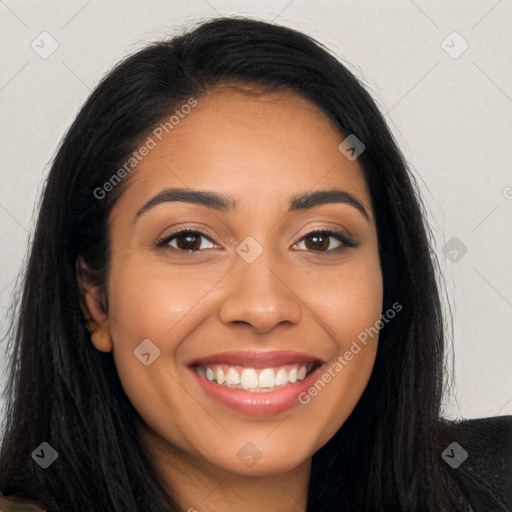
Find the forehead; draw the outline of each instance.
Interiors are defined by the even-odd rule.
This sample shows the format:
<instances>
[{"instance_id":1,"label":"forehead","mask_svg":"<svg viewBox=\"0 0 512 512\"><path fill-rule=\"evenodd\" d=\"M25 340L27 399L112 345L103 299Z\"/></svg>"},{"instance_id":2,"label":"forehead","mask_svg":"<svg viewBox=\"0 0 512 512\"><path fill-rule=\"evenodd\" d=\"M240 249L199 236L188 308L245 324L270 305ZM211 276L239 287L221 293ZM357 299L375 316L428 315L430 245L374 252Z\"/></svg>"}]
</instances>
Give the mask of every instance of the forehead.
<instances>
[{"instance_id":1,"label":"forehead","mask_svg":"<svg viewBox=\"0 0 512 512\"><path fill-rule=\"evenodd\" d=\"M357 161L350 161L339 151L338 146L345 137L323 111L302 96L290 91L269 92L258 86L239 84L224 84L205 96L197 99L197 105L184 114L160 140L151 135L156 144L133 170L129 186L123 195L131 196L124 200L136 200L135 196L148 197L166 187L176 186L226 191L235 198L270 199L318 188L342 188L361 197L371 211L365 179Z\"/></svg>"}]
</instances>

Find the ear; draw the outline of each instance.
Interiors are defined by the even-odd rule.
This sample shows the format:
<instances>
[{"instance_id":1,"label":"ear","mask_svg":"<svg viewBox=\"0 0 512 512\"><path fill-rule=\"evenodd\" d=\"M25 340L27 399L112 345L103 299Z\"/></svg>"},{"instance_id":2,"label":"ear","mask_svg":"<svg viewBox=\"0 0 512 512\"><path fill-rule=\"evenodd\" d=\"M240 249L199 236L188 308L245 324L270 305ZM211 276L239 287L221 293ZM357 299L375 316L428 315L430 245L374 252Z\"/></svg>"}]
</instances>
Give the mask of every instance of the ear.
<instances>
[{"instance_id":1,"label":"ear","mask_svg":"<svg viewBox=\"0 0 512 512\"><path fill-rule=\"evenodd\" d=\"M79 255L76 262L76 272L77 280L81 293L81 307L91 336L91 340L96 349L103 352L111 352L113 347L108 322L108 316L104 306L105 302L104 293L100 286L91 284L90 279L86 279L91 272L81 255Z\"/></svg>"}]
</instances>

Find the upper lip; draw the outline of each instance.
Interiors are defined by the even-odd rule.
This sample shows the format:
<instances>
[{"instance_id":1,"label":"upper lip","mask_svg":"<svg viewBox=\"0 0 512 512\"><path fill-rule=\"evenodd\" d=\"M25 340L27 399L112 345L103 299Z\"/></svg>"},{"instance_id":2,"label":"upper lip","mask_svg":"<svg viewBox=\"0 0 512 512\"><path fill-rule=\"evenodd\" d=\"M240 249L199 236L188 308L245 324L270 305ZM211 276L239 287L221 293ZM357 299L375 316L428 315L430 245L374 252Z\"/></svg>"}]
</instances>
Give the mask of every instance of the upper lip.
<instances>
[{"instance_id":1,"label":"upper lip","mask_svg":"<svg viewBox=\"0 0 512 512\"><path fill-rule=\"evenodd\" d=\"M281 366L289 364L299 363L318 362L324 364L323 360L316 356L287 350L281 351L232 351L219 353L202 358L195 359L189 366L205 366L217 364L226 364L232 366L236 365L255 368L265 368Z\"/></svg>"}]
</instances>

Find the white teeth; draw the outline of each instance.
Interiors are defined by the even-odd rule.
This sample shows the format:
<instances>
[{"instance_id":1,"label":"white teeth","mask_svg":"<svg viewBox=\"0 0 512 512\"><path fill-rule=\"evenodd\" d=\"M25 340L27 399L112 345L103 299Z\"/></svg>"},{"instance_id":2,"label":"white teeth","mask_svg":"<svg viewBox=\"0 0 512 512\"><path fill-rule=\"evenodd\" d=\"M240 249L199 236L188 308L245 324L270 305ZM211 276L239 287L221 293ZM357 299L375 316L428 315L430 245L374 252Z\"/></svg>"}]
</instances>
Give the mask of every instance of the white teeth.
<instances>
[{"instance_id":1,"label":"white teeth","mask_svg":"<svg viewBox=\"0 0 512 512\"><path fill-rule=\"evenodd\" d=\"M249 368L243 370L241 376L241 382L242 388L246 390L253 389L258 387L258 377L254 368Z\"/></svg>"},{"instance_id":2,"label":"white teeth","mask_svg":"<svg viewBox=\"0 0 512 512\"><path fill-rule=\"evenodd\" d=\"M304 380L309 372L313 367L315 363L311 362L307 364L292 364L286 365L280 368L266 368L257 370L254 368L245 368L216 364L204 367L198 366L194 367L200 376L218 384L233 388L254 391L270 391L278 387Z\"/></svg>"},{"instance_id":3,"label":"white teeth","mask_svg":"<svg viewBox=\"0 0 512 512\"><path fill-rule=\"evenodd\" d=\"M258 378L258 385L259 387L270 388L274 386L275 385L274 378L274 373L272 369L268 368L261 371Z\"/></svg>"},{"instance_id":4,"label":"white teeth","mask_svg":"<svg viewBox=\"0 0 512 512\"><path fill-rule=\"evenodd\" d=\"M284 369L280 369L277 373L275 377L275 384L276 386L281 385L288 383L288 377L287 373Z\"/></svg>"},{"instance_id":5,"label":"white teeth","mask_svg":"<svg viewBox=\"0 0 512 512\"><path fill-rule=\"evenodd\" d=\"M225 381L226 380L224 372L221 366L218 366L215 374L216 376L216 380L218 384L222 385Z\"/></svg>"},{"instance_id":6,"label":"white teeth","mask_svg":"<svg viewBox=\"0 0 512 512\"><path fill-rule=\"evenodd\" d=\"M240 376L238 372L232 367L231 366L228 370L226 377L226 383L228 386L241 384L240 383Z\"/></svg>"}]
</instances>

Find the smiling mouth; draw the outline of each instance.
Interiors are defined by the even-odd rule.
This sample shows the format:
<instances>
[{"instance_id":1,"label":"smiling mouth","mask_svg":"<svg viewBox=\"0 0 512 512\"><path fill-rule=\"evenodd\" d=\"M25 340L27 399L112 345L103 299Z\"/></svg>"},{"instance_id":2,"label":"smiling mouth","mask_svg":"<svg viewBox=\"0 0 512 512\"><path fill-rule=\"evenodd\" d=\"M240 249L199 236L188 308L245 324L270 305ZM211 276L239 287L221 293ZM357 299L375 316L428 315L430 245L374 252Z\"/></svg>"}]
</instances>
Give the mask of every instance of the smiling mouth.
<instances>
[{"instance_id":1,"label":"smiling mouth","mask_svg":"<svg viewBox=\"0 0 512 512\"><path fill-rule=\"evenodd\" d=\"M317 361L311 361L307 363L298 363L272 367L262 368L245 367L237 365L218 364L198 365L194 365L193 368L197 374L206 380L228 388L254 392L268 392L277 390L294 384L303 380L322 364Z\"/></svg>"}]
</instances>

